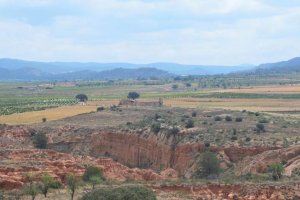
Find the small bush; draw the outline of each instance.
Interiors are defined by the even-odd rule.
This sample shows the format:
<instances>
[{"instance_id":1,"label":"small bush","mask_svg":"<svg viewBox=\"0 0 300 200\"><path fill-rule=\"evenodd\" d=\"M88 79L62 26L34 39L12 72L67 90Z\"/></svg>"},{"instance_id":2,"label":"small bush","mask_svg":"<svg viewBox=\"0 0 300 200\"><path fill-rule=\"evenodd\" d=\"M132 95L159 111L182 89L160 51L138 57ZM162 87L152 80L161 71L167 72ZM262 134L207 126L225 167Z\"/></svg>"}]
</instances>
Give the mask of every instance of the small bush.
<instances>
[{"instance_id":1,"label":"small bush","mask_svg":"<svg viewBox=\"0 0 300 200\"><path fill-rule=\"evenodd\" d=\"M110 111L119 111L120 110L118 106L114 105L113 105L111 106L110 107Z\"/></svg>"},{"instance_id":2,"label":"small bush","mask_svg":"<svg viewBox=\"0 0 300 200\"><path fill-rule=\"evenodd\" d=\"M232 130L232 134L235 135L237 134L237 131L234 127Z\"/></svg>"},{"instance_id":3,"label":"small bush","mask_svg":"<svg viewBox=\"0 0 300 200\"><path fill-rule=\"evenodd\" d=\"M33 137L33 142L35 147L41 149L46 149L47 147L48 139L45 133L38 132L40 133L36 133Z\"/></svg>"},{"instance_id":4,"label":"small bush","mask_svg":"<svg viewBox=\"0 0 300 200\"><path fill-rule=\"evenodd\" d=\"M192 117L196 117L197 116L197 112L195 111L192 112Z\"/></svg>"},{"instance_id":5,"label":"small bush","mask_svg":"<svg viewBox=\"0 0 300 200\"><path fill-rule=\"evenodd\" d=\"M214 175L218 175L220 172L220 163L215 153L208 151L207 151L203 153L202 154L198 163L198 168L195 173L195 176L199 178L200 177L208 177Z\"/></svg>"},{"instance_id":6,"label":"small bush","mask_svg":"<svg viewBox=\"0 0 300 200\"><path fill-rule=\"evenodd\" d=\"M220 116L215 116L214 119L216 121L222 121L222 117Z\"/></svg>"},{"instance_id":7,"label":"small bush","mask_svg":"<svg viewBox=\"0 0 300 200\"><path fill-rule=\"evenodd\" d=\"M231 139L233 141L237 140L237 136L232 136Z\"/></svg>"},{"instance_id":8,"label":"small bush","mask_svg":"<svg viewBox=\"0 0 300 200\"><path fill-rule=\"evenodd\" d=\"M209 142L205 142L205 147L208 148L210 147L210 143Z\"/></svg>"},{"instance_id":9,"label":"small bush","mask_svg":"<svg viewBox=\"0 0 300 200\"><path fill-rule=\"evenodd\" d=\"M230 116L226 116L225 119L227 122L232 121L232 117Z\"/></svg>"},{"instance_id":10,"label":"small bush","mask_svg":"<svg viewBox=\"0 0 300 200\"><path fill-rule=\"evenodd\" d=\"M250 137L246 137L245 141L248 142L252 141L251 140L251 138Z\"/></svg>"},{"instance_id":11,"label":"small bush","mask_svg":"<svg viewBox=\"0 0 300 200\"><path fill-rule=\"evenodd\" d=\"M159 133L159 132L161 128L161 124L159 123L153 123L151 126L151 131L155 133L155 134Z\"/></svg>"},{"instance_id":12,"label":"small bush","mask_svg":"<svg viewBox=\"0 0 300 200\"><path fill-rule=\"evenodd\" d=\"M168 129L168 137L172 136L171 135L175 136L176 135L180 132L179 128L175 127L171 127L173 128Z\"/></svg>"},{"instance_id":13,"label":"small bush","mask_svg":"<svg viewBox=\"0 0 300 200\"><path fill-rule=\"evenodd\" d=\"M185 126L187 128L193 128L194 126L194 121L192 119L188 119Z\"/></svg>"},{"instance_id":14,"label":"small bush","mask_svg":"<svg viewBox=\"0 0 300 200\"><path fill-rule=\"evenodd\" d=\"M155 200L157 199L155 193L151 190L145 187L139 186L128 186L126 187L110 188L102 189L98 189L90 192L84 195L81 200Z\"/></svg>"},{"instance_id":15,"label":"small bush","mask_svg":"<svg viewBox=\"0 0 300 200\"><path fill-rule=\"evenodd\" d=\"M154 118L156 120L160 119L161 117L159 114L155 113Z\"/></svg>"},{"instance_id":16,"label":"small bush","mask_svg":"<svg viewBox=\"0 0 300 200\"><path fill-rule=\"evenodd\" d=\"M264 124L260 123L258 123L257 122L256 127L257 132L265 132L265 128Z\"/></svg>"},{"instance_id":17,"label":"small bush","mask_svg":"<svg viewBox=\"0 0 300 200\"><path fill-rule=\"evenodd\" d=\"M174 90L178 89L178 85L177 84L173 84L175 85L172 85L172 89Z\"/></svg>"},{"instance_id":18,"label":"small bush","mask_svg":"<svg viewBox=\"0 0 300 200\"><path fill-rule=\"evenodd\" d=\"M186 83L186 85L185 83L186 87L191 87L193 85L190 83Z\"/></svg>"},{"instance_id":19,"label":"small bush","mask_svg":"<svg viewBox=\"0 0 300 200\"><path fill-rule=\"evenodd\" d=\"M92 184L92 189L96 188L95 187L95 185L99 184L105 180L103 176L103 173L101 169L96 167L90 166L88 166L85 171L84 175L83 176L83 180L86 182L88 182Z\"/></svg>"},{"instance_id":20,"label":"small bush","mask_svg":"<svg viewBox=\"0 0 300 200\"><path fill-rule=\"evenodd\" d=\"M100 112L105 110L106 109L102 106L97 108L97 112Z\"/></svg>"},{"instance_id":21,"label":"small bush","mask_svg":"<svg viewBox=\"0 0 300 200\"><path fill-rule=\"evenodd\" d=\"M260 120L259 118L259 123L269 123L269 120L265 118L261 118Z\"/></svg>"},{"instance_id":22,"label":"small bush","mask_svg":"<svg viewBox=\"0 0 300 200\"><path fill-rule=\"evenodd\" d=\"M269 171L271 172L273 180L275 180L275 181L280 179L282 176L284 169L283 164L279 163L274 163L276 164L271 164L269 167Z\"/></svg>"},{"instance_id":23,"label":"small bush","mask_svg":"<svg viewBox=\"0 0 300 200\"><path fill-rule=\"evenodd\" d=\"M87 167L86 167L85 171L82 178L83 178L83 181L90 181L91 177L96 176L103 178L103 173L101 169L93 166L89 166Z\"/></svg>"},{"instance_id":24,"label":"small bush","mask_svg":"<svg viewBox=\"0 0 300 200\"><path fill-rule=\"evenodd\" d=\"M243 118L242 117L238 117L234 120L237 122L242 122L243 120Z\"/></svg>"},{"instance_id":25,"label":"small bush","mask_svg":"<svg viewBox=\"0 0 300 200\"><path fill-rule=\"evenodd\" d=\"M47 120L47 118L42 118L42 122L45 123Z\"/></svg>"}]
</instances>

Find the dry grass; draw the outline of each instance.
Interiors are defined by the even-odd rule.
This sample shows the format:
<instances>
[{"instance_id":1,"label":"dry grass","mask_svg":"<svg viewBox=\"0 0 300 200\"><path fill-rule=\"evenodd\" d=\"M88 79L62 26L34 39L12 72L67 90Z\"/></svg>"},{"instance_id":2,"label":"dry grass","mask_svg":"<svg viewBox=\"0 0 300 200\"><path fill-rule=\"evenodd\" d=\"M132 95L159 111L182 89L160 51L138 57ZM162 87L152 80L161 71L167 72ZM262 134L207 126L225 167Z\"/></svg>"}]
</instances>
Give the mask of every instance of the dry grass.
<instances>
[{"instance_id":1,"label":"dry grass","mask_svg":"<svg viewBox=\"0 0 300 200\"><path fill-rule=\"evenodd\" d=\"M238 89L230 89L214 90L214 92L225 92L244 93L259 93L263 94L267 93L283 94L291 94L300 93L300 85L283 85L281 86L275 85L263 86L250 87Z\"/></svg>"},{"instance_id":2,"label":"dry grass","mask_svg":"<svg viewBox=\"0 0 300 200\"><path fill-rule=\"evenodd\" d=\"M47 121L51 121L73 116L85 113L96 111L97 107L100 106L108 106L116 102L117 101L100 101L96 102L92 102L84 106L80 105L69 106L65 106L56 108L48 109L40 111L36 111L21 113L14 113L16 114L0 116L0 123L11 124L11 125L20 124L29 124L42 122L42 119L46 117Z\"/></svg>"},{"instance_id":3,"label":"dry grass","mask_svg":"<svg viewBox=\"0 0 300 200\"><path fill-rule=\"evenodd\" d=\"M300 99L243 99L225 99L209 98L205 99L205 98L201 99L197 98L180 98L176 99L168 99L164 101L166 106L176 107L199 108L209 108L207 109L219 108L235 110L239 110L262 111L266 111L264 112L273 111L300 111Z\"/></svg>"},{"instance_id":4,"label":"dry grass","mask_svg":"<svg viewBox=\"0 0 300 200\"><path fill-rule=\"evenodd\" d=\"M49 121L54 120L60 119L80 114L89 112L96 111L96 106L81 106L77 105L75 106L65 106L57 108L48 109L40 111L27 112L23 113L16 113L11 115L1 116L0 117L0 123L13 124L26 124L42 122L42 119L45 118Z\"/></svg>"}]
</instances>

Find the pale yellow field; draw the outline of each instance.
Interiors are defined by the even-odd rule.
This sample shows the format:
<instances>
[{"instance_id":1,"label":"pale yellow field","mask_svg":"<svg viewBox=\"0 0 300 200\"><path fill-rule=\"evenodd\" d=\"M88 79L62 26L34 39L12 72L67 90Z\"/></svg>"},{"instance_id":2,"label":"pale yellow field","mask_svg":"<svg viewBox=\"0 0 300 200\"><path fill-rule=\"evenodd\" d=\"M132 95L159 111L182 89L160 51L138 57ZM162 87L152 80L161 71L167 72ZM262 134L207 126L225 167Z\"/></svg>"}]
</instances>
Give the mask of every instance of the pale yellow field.
<instances>
[{"instance_id":1,"label":"pale yellow field","mask_svg":"<svg viewBox=\"0 0 300 200\"><path fill-rule=\"evenodd\" d=\"M21 113L17 113L10 115L8 115L0 116L0 123L11 124L11 125L18 124L26 124L37 123L42 122L42 119L45 118L49 121L56 120L68 117L74 116L79 114L88 113L96 110L98 106L108 106L113 104L117 102L118 101L100 101L96 103L92 102L84 106L82 105L66 106L55 108L48 109L40 111L36 111Z\"/></svg>"},{"instance_id":2,"label":"pale yellow field","mask_svg":"<svg viewBox=\"0 0 300 200\"><path fill-rule=\"evenodd\" d=\"M300 111L300 99L262 99L230 99L204 98L198 99L200 98L179 98L175 99L168 99L164 101L165 106L179 107L202 108L218 108L238 110L245 110L243 109L254 111L266 111L264 112L273 111Z\"/></svg>"},{"instance_id":3,"label":"pale yellow field","mask_svg":"<svg viewBox=\"0 0 300 200\"><path fill-rule=\"evenodd\" d=\"M270 85L268 86L259 86L243 88L237 89L239 88L232 89L228 89L214 90L211 92L227 92L244 93L276 93L278 94L283 93L284 94L300 93L300 85L284 85L280 86L276 85L270 86Z\"/></svg>"}]
</instances>

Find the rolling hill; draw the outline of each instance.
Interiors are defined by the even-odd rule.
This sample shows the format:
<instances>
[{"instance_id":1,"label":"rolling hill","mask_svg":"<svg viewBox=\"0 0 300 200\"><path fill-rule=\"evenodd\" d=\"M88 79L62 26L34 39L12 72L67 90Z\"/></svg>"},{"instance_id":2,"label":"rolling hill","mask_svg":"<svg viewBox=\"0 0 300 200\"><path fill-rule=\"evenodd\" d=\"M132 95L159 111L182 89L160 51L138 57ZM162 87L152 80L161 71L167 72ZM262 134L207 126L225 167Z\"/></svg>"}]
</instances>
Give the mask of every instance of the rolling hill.
<instances>
[{"instance_id":1,"label":"rolling hill","mask_svg":"<svg viewBox=\"0 0 300 200\"><path fill-rule=\"evenodd\" d=\"M278 62L274 63L270 63L262 64L257 67L252 71L253 73L270 74L289 73L299 73L300 71L300 57L296 57L287 61Z\"/></svg>"}]
</instances>

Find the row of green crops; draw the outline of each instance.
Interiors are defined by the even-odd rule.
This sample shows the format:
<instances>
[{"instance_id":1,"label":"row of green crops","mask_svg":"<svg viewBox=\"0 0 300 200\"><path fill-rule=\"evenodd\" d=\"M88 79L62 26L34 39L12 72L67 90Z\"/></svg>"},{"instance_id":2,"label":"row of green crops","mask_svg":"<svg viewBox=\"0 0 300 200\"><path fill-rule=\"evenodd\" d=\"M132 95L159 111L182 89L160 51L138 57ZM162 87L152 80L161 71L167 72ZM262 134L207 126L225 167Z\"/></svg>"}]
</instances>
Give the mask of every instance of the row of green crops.
<instances>
[{"instance_id":1,"label":"row of green crops","mask_svg":"<svg viewBox=\"0 0 300 200\"><path fill-rule=\"evenodd\" d=\"M59 107L60 106L71 105L76 103L75 99L62 98L58 99L53 99L27 98L29 99L23 98L20 98L16 99L0 99L0 115L7 115L15 113L19 113L31 111L43 110L47 108Z\"/></svg>"}]
</instances>

